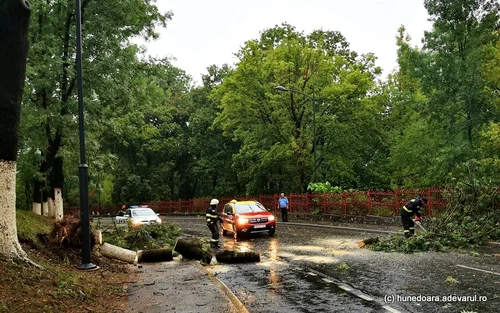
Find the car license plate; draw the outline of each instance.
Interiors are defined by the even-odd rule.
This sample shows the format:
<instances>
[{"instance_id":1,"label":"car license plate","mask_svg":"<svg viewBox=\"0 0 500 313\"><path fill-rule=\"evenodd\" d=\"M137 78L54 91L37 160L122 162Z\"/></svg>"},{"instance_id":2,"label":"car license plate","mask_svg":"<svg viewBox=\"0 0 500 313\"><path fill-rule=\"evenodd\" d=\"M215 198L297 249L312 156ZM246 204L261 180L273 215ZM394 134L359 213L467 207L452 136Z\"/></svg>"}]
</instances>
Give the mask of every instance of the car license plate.
<instances>
[{"instance_id":1,"label":"car license plate","mask_svg":"<svg viewBox=\"0 0 500 313\"><path fill-rule=\"evenodd\" d=\"M265 225L255 225L254 228L264 228L267 226Z\"/></svg>"}]
</instances>

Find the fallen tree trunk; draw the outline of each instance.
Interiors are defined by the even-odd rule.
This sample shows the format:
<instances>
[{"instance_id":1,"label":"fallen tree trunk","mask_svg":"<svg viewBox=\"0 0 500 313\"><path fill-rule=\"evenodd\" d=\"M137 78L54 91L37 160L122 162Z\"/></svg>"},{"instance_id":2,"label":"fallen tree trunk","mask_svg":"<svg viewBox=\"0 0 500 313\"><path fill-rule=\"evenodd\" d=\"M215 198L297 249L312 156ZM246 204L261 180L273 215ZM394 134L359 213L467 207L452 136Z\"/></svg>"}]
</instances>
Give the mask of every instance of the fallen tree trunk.
<instances>
[{"instance_id":1,"label":"fallen tree trunk","mask_svg":"<svg viewBox=\"0 0 500 313\"><path fill-rule=\"evenodd\" d=\"M100 253L104 256L110 258L117 259L126 262L131 263L135 263L138 261L137 252L126 249L106 243L104 243L104 244L100 246Z\"/></svg>"},{"instance_id":2,"label":"fallen tree trunk","mask_svg":"<svg viewBox=\"0 0 500 313\"><path fill-rule=\"evenodd\" d=\"M362 240L358 244L358 246L361 248L366 247L364 246L369 245L375 243L379 241L379 237L373 237Z\"/></svg>"},{"instance_id":3,"label":"fallen tree trunk","mask_svg":"<svg viewBox=\"0 0 500 313\"><path fill-rule=\"evenodd\" d=\"M181 238L177 240L174 250L180 254L184 259L193 260L199 260L207 264L211 263L212 255L212 251L208 248L204 248L202 242L199 238Z\"/></svg>"},{"instance_id":4,"label":"fallen tree trunk","mask_svg":"<svg viewBox=\"0 0 500 313\"><path fill-rule=\"evenodd\" d=\"M215 254L217 262L222 263L243 263L256 262L260 262L260 254L256 252L245 252L230 250L220 250Z\"/></svg>"},{"instance_id":5,"label":"fallen tree trunk","mask_svg":"<svg viewBox=\"0 0 500 313\"><path fill-rule=\"evenodd\" d=\"M173 259L172 249L152 249L150 250L142 250L138 251L138 261L139 263L144 262L155 262L172 261Z\"/></svg>"}]
</instances>

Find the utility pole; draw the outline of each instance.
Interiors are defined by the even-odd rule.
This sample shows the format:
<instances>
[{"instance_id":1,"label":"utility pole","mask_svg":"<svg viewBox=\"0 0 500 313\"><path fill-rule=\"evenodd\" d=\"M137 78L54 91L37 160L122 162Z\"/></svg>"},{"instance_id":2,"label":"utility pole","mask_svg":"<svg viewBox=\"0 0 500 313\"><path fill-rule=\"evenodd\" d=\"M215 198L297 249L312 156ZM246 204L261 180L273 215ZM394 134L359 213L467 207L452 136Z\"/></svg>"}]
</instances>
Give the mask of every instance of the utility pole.
<instances>
[{"instance_id":1,"label":"utility pole","mask_svg":"<svg viewBox=\"0 0 500 313\"><path fill-rule=\"evenodd\" d=\"M88 166L86 163L85 142L84 121L83 90L82 56L81 22L81 0L75 0L76 36L76 49L77 83L79 118L80 161L79 168L80 206L81 238L82 250L82 264L78 265L77 267L82 270L93 270L99 268L91 262L90 222L89 214L88 183Z\"/></svg>"}]
</instances>

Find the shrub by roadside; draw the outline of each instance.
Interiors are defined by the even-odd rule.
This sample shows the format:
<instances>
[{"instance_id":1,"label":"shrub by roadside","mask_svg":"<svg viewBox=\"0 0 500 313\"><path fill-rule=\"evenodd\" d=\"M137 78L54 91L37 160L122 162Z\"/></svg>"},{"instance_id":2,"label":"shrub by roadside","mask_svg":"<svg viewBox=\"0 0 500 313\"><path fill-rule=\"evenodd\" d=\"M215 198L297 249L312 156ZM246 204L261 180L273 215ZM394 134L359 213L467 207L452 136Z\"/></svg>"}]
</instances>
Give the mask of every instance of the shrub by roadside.
<instances>
[{"instance_id":1,"label":"shrub by roadside","mask_svg":"<svg viewBox=\"0 0 500 313\"><path fill-rule=\"evenodd\" d=\"M103 240L108 243L127 249L134 250L142 250L168 248L172 249L174 246L177 238L182 234L182 230L176 227L172 224L152 224L148 225L135 227L130 226L126 227L116 227L111 231L103 231Z\"/></svg>"},{"instance_id":2,"label":"shrub by roadside","mask_svg":"<svg viewBox=\"0 0 500 313\"><path fill-rule=\"evenodd\" d=\"M441 218L433 220L426 226L427 232L406 239L399 235L383 238L369 246L372 250L392 252L403 252L407 253L432 250L437 251L445 251L449 249L473 249L484 245L491 240L500 240L500 194L497 187L486 186L479 180L475 178L473 170L471 168L468 179L447 190L444 195L449 207Z\"/></svg>"}]
</instances>

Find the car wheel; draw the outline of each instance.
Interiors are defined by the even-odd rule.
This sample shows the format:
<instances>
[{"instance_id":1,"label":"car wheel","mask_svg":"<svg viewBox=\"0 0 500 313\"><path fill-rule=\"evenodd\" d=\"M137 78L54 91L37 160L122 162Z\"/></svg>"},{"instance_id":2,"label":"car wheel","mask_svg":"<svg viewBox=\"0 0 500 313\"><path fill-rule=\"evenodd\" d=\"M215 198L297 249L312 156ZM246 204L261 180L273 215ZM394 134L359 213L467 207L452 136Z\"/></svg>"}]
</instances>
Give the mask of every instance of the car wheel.
<instances>
[{"instance_id":1,"label":"car wheel","mask_svg":"<svg viewBox=\"0 0 500 313\"><path fill-rule=\"evenodd\" d=\"M275 234L275 229L270 229L269 232L269 236L274 236Z\"/></svg>"}]
</instances>

